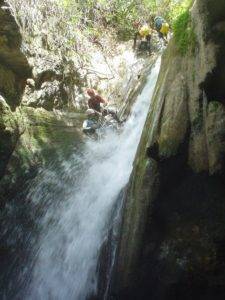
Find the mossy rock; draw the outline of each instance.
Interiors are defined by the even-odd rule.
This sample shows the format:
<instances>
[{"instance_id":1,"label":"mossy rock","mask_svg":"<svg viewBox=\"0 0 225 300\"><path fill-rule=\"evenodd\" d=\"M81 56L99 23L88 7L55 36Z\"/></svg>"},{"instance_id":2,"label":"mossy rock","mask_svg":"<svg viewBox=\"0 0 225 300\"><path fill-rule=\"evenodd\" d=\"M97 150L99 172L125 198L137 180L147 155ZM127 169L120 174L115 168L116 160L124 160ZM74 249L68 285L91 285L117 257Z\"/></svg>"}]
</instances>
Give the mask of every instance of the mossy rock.
<instances>
[{"instance_id":1,"label":"mossy rock","mask_svg":"<svg viewBox=\"0 0 225 300\"><path fill-rule=\"evenodd\" d=\"M1 65L0 66L0 89L3 93L7 99L13 100L17 93L16 92L16 81L15 74L9 69Z\"/></svg>"},{"instance_id":2,"label":"mossy rock","mask_svg":"<svg viewBox=\"0 0 225 300\"><path fill-rule=\"evenodd\" d=\"M211 113L213 113L220 109L220 108L223 109L223 106L220 102L216 101L211 101L209 104L208 108L208 112Z\"/></svg>"},{"instance_id":3,"label":"mossy rock","mask_svg":"<svg viewBox=\"0 0 225 300\"><path fill-rule=\"evenodd\" d=\"M177 140L165 137L161 137L159 141L159 156L163 158L165 158L176 155L177 153L178 147L179 149L180 140Z\"/></svg>"},{"instance_id":4,"label":"mossy rock","mask_svg":"<svg viewBox=\"0 0 225 300\"><path fill-rule=\"evenodd\" d=\"M191 17L189 10L187 10L181 14L174 23L173 27L174 33L174 37L176 45L181 55L185 55L189 50L192 54L193 53L196 47L197 41L196 35L194 30L194 26L192 22Z\"/></svg>"}]
</instances>

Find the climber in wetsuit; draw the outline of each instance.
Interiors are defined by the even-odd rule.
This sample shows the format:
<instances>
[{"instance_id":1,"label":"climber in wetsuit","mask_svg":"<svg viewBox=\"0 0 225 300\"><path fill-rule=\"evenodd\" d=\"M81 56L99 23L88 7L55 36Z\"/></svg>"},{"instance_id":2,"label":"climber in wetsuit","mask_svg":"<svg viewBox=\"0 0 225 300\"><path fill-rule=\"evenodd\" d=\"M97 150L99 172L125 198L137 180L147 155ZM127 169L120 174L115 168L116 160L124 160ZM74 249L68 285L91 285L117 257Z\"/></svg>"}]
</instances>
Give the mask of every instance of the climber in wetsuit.
<instances>
[{"instance_id":1,"label":"climber in wetsuit","mask_svg":"<svg viewBox=\"0 0 225 300\"><path fill-rule=\"evenodd\" d=\"M162 17L158 16L154 18L154 24L155 28L158 33L160 38L162 38L167 44L167 38L169 31L169 25Z\"/></svg>"},{"instance_id":2,"label":"climber in wetsuit","mask_svg":"<svg viewBox=\"0 0 225 300\"><path fill-rule=\"evenodd\" d=\"M103 104L107 104L107 101L100 96L96 94L94 90L92 89L87 89L87 93L89 97L90 97L88 101L88 105L90 109L93 109L98 112L101 112L101 104L100 106L101 102Z\"/></svg>"},{"instance_id":3,"label":"climber in wetsuit","mask_svg":"<svg viewBox=\"0 0 225 300\"><path fill-rule=\"evenodd\" d=\"M133 48L135 49L136 47L137 39L141 39L141 42L139 48L142 50L150 50L151 33L152 31L149 25L146 23L142 25L139 24L141 23L135 22L134 25L137 30L135 33L134 40Z\"/></svg>"},{"instance_id":4,"label":"climber in wetsuit","mask_svg":"<svg viewBox=\"0 0 225 300\"><path fill-rule=\"evenodd\" d=\"M93 89L88 89L87 92L90 98L89 97L88 104L89 110L94 110L97 114L101 113L101 116L104 117L111 115L115 121L116 120L118 123L122 123L117 115L117 112L113 109L108 107L106 108L101 108L101 103L105 105L108 104L108 101L107 101L100 96L95 93Z\"/></svg>"}]
</instances>

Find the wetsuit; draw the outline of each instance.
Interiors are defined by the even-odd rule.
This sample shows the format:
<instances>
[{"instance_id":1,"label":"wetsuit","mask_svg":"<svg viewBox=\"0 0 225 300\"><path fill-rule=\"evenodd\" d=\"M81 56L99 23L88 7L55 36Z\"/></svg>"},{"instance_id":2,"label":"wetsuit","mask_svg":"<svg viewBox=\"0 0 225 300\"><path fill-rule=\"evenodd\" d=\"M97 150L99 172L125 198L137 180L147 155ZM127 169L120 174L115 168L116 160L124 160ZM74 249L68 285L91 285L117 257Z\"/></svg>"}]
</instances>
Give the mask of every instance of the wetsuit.
<instances>
[{"instance_id":1,"label":"wetsuit","mask_svg":"<svg viewBox=\"0 0 225 300\"><path fill-rule=\"evenodd\" d=\"M150 50L151 33L151 28L147 25L143 25L139 30L139 31L135 33L134 40L134 44L133 48L136 48L136 43L138 38L146 38L147 43L145 46L145 43L141 42L140 47L140 49Z\"/></svg>"},{"instance_id":2,"label":"wetsuit","mask_svg":"<svg viewBox=\"0 0 225 300\"><path fill-rule=\"evenodd\" d=\"M91 96L88 101L88 104L89 108L93 109L99 112L101 112L101 108L100 103L104 103L106 102L103 98L98 95L93 95L95 96Z\"/></svg>"},{"instance_id":3,"label":"wetsuit","mask_svg":"<svg viewBox=\"0 0 225 300\"><path fill-rule=\"evenodd\" d=\"M155 27L159 35L159 37L165 39L163 38L167 37L167 36L169 29L169 24L161 17L156 17L155 20Z\"/></svg>"}]
</instances>

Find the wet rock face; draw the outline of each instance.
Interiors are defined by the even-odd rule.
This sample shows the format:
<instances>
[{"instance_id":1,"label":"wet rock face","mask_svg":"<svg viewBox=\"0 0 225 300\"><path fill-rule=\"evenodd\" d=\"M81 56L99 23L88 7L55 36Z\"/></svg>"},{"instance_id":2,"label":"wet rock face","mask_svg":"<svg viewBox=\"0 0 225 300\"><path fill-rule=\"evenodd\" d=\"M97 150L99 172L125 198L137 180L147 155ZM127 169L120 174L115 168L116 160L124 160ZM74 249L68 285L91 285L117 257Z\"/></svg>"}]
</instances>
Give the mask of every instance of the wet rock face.
<instances>
[{"instance_id":1,"label":"wet rock face","mask_svg":"<svg viewBox=\"0 0 225 300\"><path fill-rule=\"evenodd\" d=\"M206 1L202 4L203 8L205 7L209 12L206 17L207 19L205 34L205 40L208 42L212 42L217 45L216 54L215 52L216 59L216 63L212 71L213 72L208 73L204 81L201 85L201 88L205 91L208 101L219 101L225 105L225 88L224 84L225 80L225 72L223 64L221 62L225 54L225 3L222 1L218 1L214 2L210 1Z\"/></svg>"},{"instance_id":2,"label":"wet rock face","mask_svg":"<svg viewBox=\"0 0 225 300\"><path fill-rule=\"evenodd\" d=\"M19 133L15 119L8 104L7 104L5 100L1 95L0 98L0 137L1 141L0 146L0 154L1 158L0 163L0 178L3 176L7 163L13 151L17 141L19 137Z\"/></svg>"},{"instance_id":3,"label":"wet rock face","mask_svg":"<svg viewBox=\"0 0 225 300\"><path fill-rule=\"evenodd\" d=\"M225 260L224 256L225 246L224 224L225 216L225 108L224 71L222 60L225 54L225 5L224 1L198 0L191 11L196 37L196 48L194 54L190 52L183 56L178 53L174 41L171 42L163 58L161 70L152 103L137 154L124 211L123 225L117 261L115 287L118 299L150 299L154 300L195 299L225 299L225 291L223 279L225 277Z\"/></svg>"},{"instance_id":4,"label":"wet rock face","mask_svg":"<svg viewBox=\"0 0 225 300\"><path fill-rule=\"evenodd\" d=\"M22 105L39 108L42 107L50 112L54 109L61 109L76 108L77 103L76 103L79 93L81 93L81 88L85 83L80 81L80 76L77 72L73 61L65 61L66 58L61 58L54 54L45 50L40 47L37 51L37 53L33 53L29 60L33 66L33 78L28 79L24 95L22 101ZM32 48L32 44L28 45ZM85 106L85 100L83 104Z\"/></svg>"},{"instance_id":5,"label":"wet rock face","mask_svg":"<svg viewBox=\"0 0 225 300\"><path fill-rule=\"evenodd\" d=\"M6 6L3 7L5 1L1 1L0 6L0 141L1 139L0 148L0 154L1 158L0 167L0 179L3 175L9 159L15 147L19 137L18 119L12 111L20 104L22 95L26 82L27 77L31 75L31 69L25 56L20 50L21 44L21 36L15 21L9 12Z\"/></svg>"},{"instance_id":6,"label":"wet rock face","mask_svg":"<svg viewBox=\"0 0 225 300\"><path fill-rule=\"evenodd\" d=\"M66 98L65 92L61 86L62 86L60 82L56 80L47 82L42 83L40 90L34 91L33 87L29 86L26 87L26 103L25 101L25 97L22 102L30 107L42 107L47 110L51 111L54 108L59 108L57 109L63 108L63 104L66 104L62 102L63 94L64 91L64 98Z\"/></svg>"},{"instance_id":7,"label":"wet rock face","mask_svg":"<svg viewBox=\"0 0 225 300\"><path fill-rule=\"evenodd\" d=\"M200 2L199 0L199 5L203 7L201 8L208 11L207 18L207 23L208 29L211 28L211 29L215 27L215 24L222 23L224 22L225 16L225 5L224 1L220 0L216 1L208 0L201 0ZM207 33L206 31L206 36L213 36L213 32L208 31Z\"/></svg>"},{"instance_id":8,"label":"wet rock face","mask_svg":"<svg viewBox=\"0 0 225 300\"><path fill-rule=\"evenodd\" d=\"M21 44L21 37L18 26L13 18L10 14L6 6L3 7L4 2L2 0L0 10L0 93L5 97L6 101L12 109L19 105L24 88L27 77L31 75L31 69L25 56L20 50Z\"/></svg>"},{"instance_id":9,"label":"wet rock face","mask_svg":"<svg viewBox=\"0 0 225 300\"><path fill-rule=\"evenodd\" d=\"M180 170L174 177L174 169L169 166L169 161L160 165L161 171L161 185L159 194L153 206L151 214L151 222L149 218L144 235L145 242L143 248L141 262L139 266L141 271L139 277L138 282L141 299L148 299L150 294L152 299L223 299L225 291L223 282L224 274L224 216L224 201L222 201L225 192L224 185L224 181L220 178L214 176L210 177L206 174L194 174L186 169L182 168L182 176ZM168 175L172 176L173 180L168 180ZM135 299L138 299L137 294Z\"/></svg>"}]
</instances>

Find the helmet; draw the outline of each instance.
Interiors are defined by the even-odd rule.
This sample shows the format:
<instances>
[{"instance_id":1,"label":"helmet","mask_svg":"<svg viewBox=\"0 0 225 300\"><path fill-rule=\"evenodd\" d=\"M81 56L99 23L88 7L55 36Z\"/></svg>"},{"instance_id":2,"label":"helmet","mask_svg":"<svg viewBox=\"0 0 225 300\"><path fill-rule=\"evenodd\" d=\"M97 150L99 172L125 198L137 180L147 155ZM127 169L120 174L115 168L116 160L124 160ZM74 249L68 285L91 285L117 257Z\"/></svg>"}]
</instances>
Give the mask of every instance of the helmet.
<instances>
[{"instance_id":1,"label":"helmet","mask_svg":"<svg viewBox=\"0 0 225 300\"><path fill-rule=\"evenodd\" d=\"M154 19L155 22L157 19L161 19L161 17L160 16L156 16Z\"/></svg>"},{"instance_id":2,"label":"helmet","mask_svg":"<svg viewBox=\"0 0 225 300\"><path fill-rule=\"evenodd\" d=\"M140 21L137 20L133 22L134 29L135 28L139 28L140 24Z\"/></svg>"},{"instance_id":3,"label":"helmet","mask_svg":"<svg viewBox=\"0 0 225 300\"><path fill-rule=\"evenodd\" d=\"M108 114L116 114L117 113L117 109L113 106L108 106L108 109L107 107Z\"/></svg>"},{"instance_id":4,"label":"helmet","mask_svg":"<svg viewBox=\"0 0 225 300\"><path fill-rule=\"evenodd\" d=\"M86 113L88 116L92 115L96 114L95 113L94 109L88 109L87 108Z\"/></svg>"},{"instance_id":5,"label":"helmet","mask_svg":"<svg viewBox=\"0 0 225 300\"><path fill-rule=\"evenodd\" d=\"M86 91L89 96L91 96L95 95L95 91L92 89L87 89Z\"/></svg>"},{"instance_id":6,"label":"helmet","mask_svg":"<svg viewBox=\"0 0 225 300\"><path fill-rule=\"evenodd\" d=\"M145 23L141 28L139 31L139 34L143 37L145 37L149 35L150 33L151 35L151 30L149 26L147 26L149 25Z\"/></svg>"}]
</instances>

